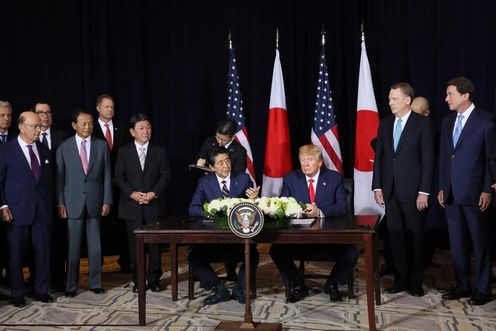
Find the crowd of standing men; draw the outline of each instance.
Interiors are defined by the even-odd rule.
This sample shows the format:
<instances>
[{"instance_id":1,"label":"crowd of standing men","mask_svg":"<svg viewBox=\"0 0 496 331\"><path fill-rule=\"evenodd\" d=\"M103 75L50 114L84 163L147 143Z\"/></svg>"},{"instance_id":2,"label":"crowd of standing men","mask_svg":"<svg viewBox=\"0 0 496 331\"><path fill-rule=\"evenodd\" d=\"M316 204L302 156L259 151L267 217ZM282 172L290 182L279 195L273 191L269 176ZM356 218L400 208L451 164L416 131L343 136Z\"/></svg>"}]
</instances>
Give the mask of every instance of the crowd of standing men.
<instances>
[{"instance_id":1,"label":"crowd of standing men","mask_svg":"<svg viewBox=\"0 0 496 331\"><path fill-rule=\"evenodd\" d=\"M119 252L122 271L129 269L136 285L135 229L144 224L152 224L165 215L164 194L170 179L169 163L164 148L150 143L152 126L148 117L142 113L131 116L128 129L114 121L114 100L109 94L97 97L98 120L82 109L72 113L72 124L75 134L70 136L52 127L52 110L47 102L37 102L31 111L21 113L18 119L18 134L11 128L12 110L9 103L0 101L0 209L2 220L0 245L7 243L0 255L0 268L5 269L11 288L12 304L17 307L25 306L26 285L23 276L24 257L29 246L33 252L29 265L35 301L50 302L49 285L71 297L76 296L79 286L79 267L82 236L86 233L89 264L89 289L98 294L104 293L101 275L102 253L100 237L102 218L107 217L106 225L119 218L125 222L116 222L117 230L127 234L128 246L122 245ZM473 104L474 84L466 77L457 77L446 84L446 102L452 112L444 118L438 139L428 111L418 111L417 107L427 109L427 100L419 98L414 101L414 89L407 83L395 83L389 90L389 104L392 114L381 119L376 140L372 188L376 203L385 208L395 283L385 291L392 293L405 291L414 296L424 296L424 220L427 212L436 202L445 209L456 284L442 296L444 300L467 298L470 305L483 305L491 300L491 262L487 213L496 184L496 146L494 134L494 116ZM246 152L233 138L237 124L230 120L222 120L215 134L204 143L196 164L209 167L213 171L199 180L189 207L190 216L205 217L202 205L218 197L257 197L259 192L246 173ZM318 146L306 145L299 149L300 168L284 176L281 196L291 196L306 204L304 216L325 218L346 214L346 195L341 174L322 167L322 152ZM356 263L359 252L351 245L312 245L282 246L274 245L269 252L289 289L288 303L305 299L309 293L292 260L311 259L323 254L336 261L324 288L331 301L341 301L338 285L346 282ZM242 255L241 246L218 247L198 245L190 251L189 260L203 286L214 291L204 302L212 304L233 299L244 302L244 277L235 275L236 264L226 264L227 274L239 279L231 295L208 264L216 254ZM148 287L153 291L162 291L159 280L162 274L159 245L149 245ZM253 274L259 261L256 247L252 246L252 270ZM471 251L475 259L475 281L470 280Z\"/></svg>"},{"instance_id":2,"label":"crowd of standing men","mask_svg":"<svg viewBox=\"0 0 496 331\"><path fill-rule=\"evenodd\" d=\"M81 241L85 233L89 264L89 289L97 294L103 293L101 267L103 261L100 235L102 224L111 225L114 234L121 235L117 241L123 243L119 248L121 271L126 272L132 271L135 280L136 267L135 254L129 255L128 250L134 251L133 230L145 223L157 221L164 213L164 203L160 199L164 194L170 177L168 160L164 148L148 144L151 137L151 122L145 114L132 115L129 127L113 122L114 110L114 99L108 95L102 95L97 98L98 119L94 119L92 114L83 110L77 110L72 114L71 125L76 134L70 135L52 126L52 109L46 101L36 102L32 110L20 113L17 130L12 125L12 107L8 102L0 101L0 210L2 219L1 232L0 277L4 271L11 290L11 303L17 307L25 307L27 286L32 287L34 300L51 303L54 299L48 294L50 286L57 291L65 291L66 297L75 297L79 287ZM154 272L157 276L148 284L153 292L162 290L158 282L162 272L159 263ZM24 280L23 269L27 264L30 273L29 284ZM117 212L125 222L117 220ZM119 204L119 191L123 192ZM116 161L119 166L114 170ZM102 218L109 219L102 223Z\"/></svg>"}]
</instances>

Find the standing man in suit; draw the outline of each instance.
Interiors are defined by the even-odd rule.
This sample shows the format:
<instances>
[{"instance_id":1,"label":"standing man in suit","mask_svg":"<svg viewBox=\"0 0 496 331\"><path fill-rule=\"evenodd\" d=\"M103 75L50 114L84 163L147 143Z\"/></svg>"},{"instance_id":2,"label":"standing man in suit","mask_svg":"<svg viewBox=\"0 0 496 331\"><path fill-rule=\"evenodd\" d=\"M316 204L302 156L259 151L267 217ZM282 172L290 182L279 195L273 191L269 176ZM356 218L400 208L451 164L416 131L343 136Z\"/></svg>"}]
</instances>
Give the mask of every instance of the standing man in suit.
<instances>
[{"instance_id":1,"label":"standing man in suit","mask_svg":"<svg viewBox=\"0 0 496 331\"><path fill-rule=\"evenodd\" d=\"M115 108L113 97L107 94L102 94L96 98L96 107L98 114L98 118L94 124L94 137L101 139L106 141L110 153L113 184L113 197L119 197L119 191L115 181L114 171L115 167L115 163L119 148L131 142L128 127L123 123L114 122ZM109 215L103 219L102 239L103 241L103 251L105 252L112 248L117 250L119 257L117 262L121 268L121 273L129 273L130 269L130 262L125 223L117 219L118 204L119 200L115 199L114 205Z\"/></svg>"},{"instance_id":2,"label":"standing man in suit","mask_svg":"<svg viewBox=\"0 0 496 331\"><path fill-rule=\"evenodd\" d=\"M237 198L245 197L252 199L258 197L259 187L253 189L253 184L248 174L242 173L235 175L231 173L231 164L228 151L223 147L214 147L207 152L207 161L213 172L200 178L190 204L188 212L191 217L204 217L203 204L222 197ZM208 305L230 300L231 296L229 292L218 278L210 264L213 256L217 261L224 256L228 259L234 257L238 260L244 260L244 246L240 244L224 244L220 245L202 244L194 247L188 257L192 269L198 277L203 287L207 289L214 289L214 293L207 297L204 302ZM238 280L231 297L241 303L245 301L244 292L245 284L244 265L240 269ZM253 276L259 261L259 256L255 245L251 245L250 256L251 272Z\"/></svg>"},{"instance_id":3,"label":"standing man in suit","mask_svg":"<svg viewBox=\"0 0 496 331\"><path fill-rule=\"evenodd\" d=\"M491 178L488 165L491 148L493 143L494 119L492 114L475 106L472 101L475 86L467 77L459 77L449 81L446 85L446 101L453 113L446 116L442 123L440 142L440 184L438 198L439 202L445 209L448 225L450 244L456 279L456 286L443 295L443 299L448 300L470 297L469 304L474 305L482 305L491 300L490 280L491 268L491 262L489 246L489 224L485 212L489 206L491 199ZM470 255L472 247L475 261L475 289L472 293L470 278Z\"/></svg>"},{"instance_id":4,"label":"standing man in suit","mask_svg":"<svg viewBox=\"0 0 496 331\"><path fill-rule=\"evenodd\" d=\"M425 211L428 206L428 197L431 192L435 162L434 153L434 128L428 117L417 114L411 110L410 105L414 95L414 89L407 83L399 83L392 86L389 93L389 105L393 114L381 120L379 127L376 146L372 186L376 203L385 208L385 211L395 273L395 278L393 286L385 290L389 293L396 293L405 291L414 296L424 296L422 285L424 277L423 244L423 232Z\"/></svg>"},{"instance_id":5,"label":"standing man in suit","mask_svg":"<svg viewBox=\"0 0 496 331\"><path fill-rule=\"evenodd\" d=\"M81 239L85 228L86 233L89 265L89 289L98 294L104 293L101 276L101 255L100 228L101 218L109 214L112 201L112 190L110 156L105 141L92 137L93 127L93 115L79 109L72 114L72 126L76 132L75 136L71 137L61 144L56 152L57 174L57 188L58 214L61 219L67 219L68 225L68 258L66 296L72 297L76 295L79 283Z\"/></svg>"},{"instance_id":6,"label":"standing man in suit","mask_svg":"<svg viewBox=\"0 0 496 331\"><path fill-rule=\"evenodd\" d=\"M65 289L64 283L67 241L67 224L58 218L57 213L56 199L55 198L52 210L55 218L52 224L51 271L51 285L54 290L63 292ZM67 132L61 130L57 130L52 126L53 122L53 113L49 104L45 101L39 100L33 105L33 111L40 117L41 123L41 129L40 140L50 151L52 163L55 163L55 152L59 146L68 136ZM56 168L54 165L52 169L54 180Z\"/></svg>"},{"instance_id":7,"label":"standing man in suit","mask_svg":"<svg viewBox=\"0 0 496 331\"><path fill-rule=\"evenodd\" d=\"M235 121L226 118L219 122L215 136L207 138L204 142L198 156L197 165L203 166L207 166L207 154L210 149L214 147L223 147L227 149L229 153L229 157L231 161L231 168L234 175L246 172L246 149L233 138L237 131L237 125Z\"/></svg>"},{"instance_id":8,"label":"standing man in suit","mask_svg":"<svg viewBox=\"0 0 496 331\"><path fill-rule=\"evenodd\" d=\"M28 242L30 242L35 252L35 266L34 291L35 299L46 303L54 301L48 292L50 257L50 226L52 222L52 174L49 150L38 141L41 128L41 121L37 115L31 112L23 112L18 118L20 132L18 138L1 145L0 150L0 209L3 221L7 223L7 231L9 267L9 275L12 295L11 302L15 307L23 307L27 304L24 297L26 292L23 274L23 258Z\"/></svg>"},{"instance_id":9,"label":"standing man in suit","mask_svg":"<svg viewBox=\"0 0 496 331\"><path fill-rule=\"evenodd\" d=\"M134 142L123 147L119 150L116 161L115 174L115 180L121 191L118 216L126 222L128 240L131 264L131 271L134 283L133 292L137 293L136 248L136 243L134 230L145 224L156 224L165 214L165 202L164 197L170 178L170 169L168 159L164 148L150 143L152 128L149 118L145 114L139 113L132 116L130 120L130 133L135 138ZM162 291L159 282L162 273L160 248L158 244L148 244L149 257L148 280L148 286L153 292Z\"/></svg>"},{"instance_id":10,"label":"standing man in suit","mask_svg":"<svg viewBox=\"0 0 496 331\"><path fill-rule=\"evenodd\" d=\"M13 130L9 130L12 122L12 109L10 103L7 101L0 101L0 145L10 140L15 138L16 136ZM8 265L7 248L7 241L5 223L0 224L0 279L3 282L8 284L8 276L7 269ZM7 271L6 272L6 278L3 277L3 270Z\"/></svg>"},{"instance_id":11,"label":"standing man in suit","mask_svg":"<svg viewBox=\"0 0 496 331\"><path fill-rule=\"evenodd\" d=\"M346 193L341 175L335 171L322 167L323 161L321 149L315 145L304 145L299 148L299 158L301 169L294 170L283 178L283 187L281 197L293 197L298 201L306 203L306 208L304 212L304 217L328 218L346 214L347 205L346 200ZM293 261L298 260L312 260L321 256L335 260L336 262L326 282L324 289L329 295L331 301L342 301L342 296L338 288L338 284L346 284L348 279L356 264L358 253L354 245L338 245L334 244L314 245L301 245L273 244L270 249L270 255L283 277L283 281L290 287L290 293L286 302L293 303L299 301L308 295L308 290Z\"/></svg>"}]
</instances>

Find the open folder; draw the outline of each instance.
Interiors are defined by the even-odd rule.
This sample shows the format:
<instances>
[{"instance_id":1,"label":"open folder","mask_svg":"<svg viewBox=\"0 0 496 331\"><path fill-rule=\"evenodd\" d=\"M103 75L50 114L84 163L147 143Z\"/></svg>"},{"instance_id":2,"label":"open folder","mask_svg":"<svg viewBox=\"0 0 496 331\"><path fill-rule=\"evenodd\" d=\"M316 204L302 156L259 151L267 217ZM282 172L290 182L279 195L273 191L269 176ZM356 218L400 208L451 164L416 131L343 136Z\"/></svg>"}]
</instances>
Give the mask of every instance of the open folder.
<instances>
[{"instance_id":1,"label":"open folder","mask_svg":"<svg viewBox=\"0 0 496 331\"><path fill-rule=\"evenodd\" d=\"M189 171L193 171L191 170L202 172L200 173L205 173L205 172L209 173L214 171L208 167L204 166L200 166L195 164L189 164L188 169L189 167Z\"/></svg>"}]
</instances>

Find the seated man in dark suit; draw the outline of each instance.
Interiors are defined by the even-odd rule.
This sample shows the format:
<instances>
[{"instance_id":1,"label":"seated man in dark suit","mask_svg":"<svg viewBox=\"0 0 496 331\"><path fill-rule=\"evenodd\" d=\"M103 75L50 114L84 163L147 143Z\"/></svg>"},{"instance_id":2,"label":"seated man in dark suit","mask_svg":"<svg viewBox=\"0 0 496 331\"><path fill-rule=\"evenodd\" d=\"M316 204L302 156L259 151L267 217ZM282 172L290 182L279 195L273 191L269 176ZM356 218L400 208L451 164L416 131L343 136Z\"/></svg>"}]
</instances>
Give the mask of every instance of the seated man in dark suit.
<instances>
[{"instance_id":1,"label":"seated man in dark suit","mask_svg":"<svg viewBox=\"0 0 496 331\"><path fill-rule=\"evenodd\" d=\"M321 166L323 162L322 153L319 147L314 145L305 145L299 148L299 157L301 169L295 170L284 177L281 197L293 197L298 201L306 203L307 207L304 211L304 217L312 217L327 218L346 214L346 194L342 176L338 173ZM325 244L311 245L296 244L292 245L282 244L273 244L270 250L271 257L282 275L284 283L289 283L291 290L286 302L296 302L308 295L308 290L293 261L298 260L310 260L322 257L329 257L336 262L328 278L324 289L330 296L330 301L340 301L342 296L338 289L338 284L345 284L353 271L358 257L358 253L354 245Z\"/></svg>"},{"instance_id":2,"label":"seated man in dark suit","mask_svg":"<svg viewBox=\"0 0 496 331\"><path fill-rule=\"evenodd\" d=\"M214 147L223 147L227 149L231 162L231 170L234 175L246 172L246 149L233 138L237 131L237 123L231 119L224 119L219 122L215 136L207 138L202 145L197 161L197 165L204 166L207 164L207 155L209 150Z\"/></svg>"},{"instance_id":3,"label":"seated man in dark suit","mask_svg":"<svg viewBox=\"0 0 496 331\"><path fill-rule=\"evenodd\" d=\"M205 217L203 209L203 204L222 197L239 198L243 197L254 198L258 197L259 187L254 188L249 176L245 173L235 175L231 174L231 164L228 151L222 147L214 147L207 153L207 159L209 166L215 171L200 178L188 210L190 216L197 217ZM239 260L243 260L244 254L244 248L242 244L204 244L200 245L196 245L190 253L188 257L192 269L199 279L203 287L207 289L214 288L214 293L205 299L205 304L215 304L222 301L226 301L231 299L231 295L224 285L219 279L210 265L210 260L222 261L224 256L227 258L239 257ZM245 286L244 266L242 266L236 286L233 290L232 298L242 303L245 301L243 290ZM250 253L252 269L250 274L254 274L259 261L259 256L255 246L252 244Z\"/></svg>"}]
</instances>

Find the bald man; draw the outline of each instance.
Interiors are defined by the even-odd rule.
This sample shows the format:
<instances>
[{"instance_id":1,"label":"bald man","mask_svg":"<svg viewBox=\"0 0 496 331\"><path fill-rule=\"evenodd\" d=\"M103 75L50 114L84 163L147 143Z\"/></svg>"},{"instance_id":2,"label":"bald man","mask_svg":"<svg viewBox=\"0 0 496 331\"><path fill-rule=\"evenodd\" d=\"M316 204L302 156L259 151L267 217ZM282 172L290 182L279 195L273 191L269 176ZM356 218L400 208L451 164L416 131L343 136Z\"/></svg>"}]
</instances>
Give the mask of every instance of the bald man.
<instances>
[{"instance_id":1,"label":"bald man","mask_svg":"<svg viewBox=\"0 0 496 331\"><path fill-rule=\"evenodd\" d=\"M416 113L424 116L428 116L430 113L428 100L424 97L420 96L416 96L413 100L410 106L412 110Z\"/></svg>"},{"instance_id":2,"label":"bald man","mask_svg":"<svg viewBox=\"0 0 496 331\"><path fill-rule=\"evenodd\" d=\"M7 226L7 239L9 250L9 277L11 288L11 303L16 307L23 307L27 304L24 297L26 290L23 275L23 258L28 242L31 242L35 257L34 299L45 303L54 301L48 293L50 258L50 228L52 220L52 173L50 161L50 152L46 146L38 141L42 125L39 116L32 112L22 112L18 119L19 134L17 138L0 145L0 213L3 221Z\"/></svg>"}]
</instances>

